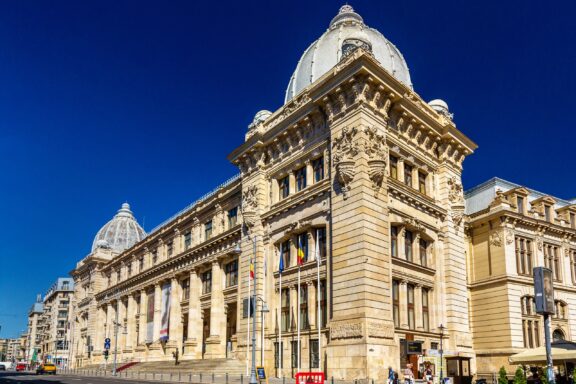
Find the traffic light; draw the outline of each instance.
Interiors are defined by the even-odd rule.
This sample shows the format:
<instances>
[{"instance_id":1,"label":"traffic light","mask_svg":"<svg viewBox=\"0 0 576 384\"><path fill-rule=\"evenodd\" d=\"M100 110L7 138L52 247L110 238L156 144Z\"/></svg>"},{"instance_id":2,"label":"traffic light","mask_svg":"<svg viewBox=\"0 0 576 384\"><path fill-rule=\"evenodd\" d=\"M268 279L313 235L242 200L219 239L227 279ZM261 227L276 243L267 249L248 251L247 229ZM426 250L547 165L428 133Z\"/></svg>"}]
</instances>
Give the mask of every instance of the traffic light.
<instances>
[{"instance_id":1,"label":"traffic light","mask_svg":"<svg viewBox=\"0 0 576 384\"><path fill-rule=\"evenodd\" d=\"M105 359L108 359L109 355L109 350L105 349L104 351L104 355Z\"/></svg>"}]
</instances>

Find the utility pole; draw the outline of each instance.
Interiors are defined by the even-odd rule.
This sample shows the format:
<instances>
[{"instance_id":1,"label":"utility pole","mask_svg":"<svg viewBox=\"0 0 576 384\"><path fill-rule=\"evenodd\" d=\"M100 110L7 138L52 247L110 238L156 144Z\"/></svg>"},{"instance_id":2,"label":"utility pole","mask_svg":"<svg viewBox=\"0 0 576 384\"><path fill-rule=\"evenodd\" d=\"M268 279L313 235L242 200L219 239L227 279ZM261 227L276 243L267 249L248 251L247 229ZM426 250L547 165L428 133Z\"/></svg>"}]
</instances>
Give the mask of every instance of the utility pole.
<instances>
[{"instance_id":1,"label":"utility pole","mask_svg":"<svg viewBox=\"0 0 576 384\"><path fill-rule=\"evenodd\" d=\"M119 301L119 295L117 290L116 295L116 301L115 322L115 346L114 350L113 371L113 376L116 376L117 365L118 337L118 323Z\"/></svg>"}]
</instances>

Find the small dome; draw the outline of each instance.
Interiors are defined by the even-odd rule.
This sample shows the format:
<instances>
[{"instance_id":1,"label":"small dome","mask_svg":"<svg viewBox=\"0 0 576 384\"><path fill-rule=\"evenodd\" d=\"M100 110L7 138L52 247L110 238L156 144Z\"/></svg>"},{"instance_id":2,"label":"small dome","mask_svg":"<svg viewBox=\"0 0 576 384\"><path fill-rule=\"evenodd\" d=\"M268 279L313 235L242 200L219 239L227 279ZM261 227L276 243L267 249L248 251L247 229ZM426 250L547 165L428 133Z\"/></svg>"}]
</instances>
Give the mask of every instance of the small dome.
<instances>
[{"instance_id":1,"label":"small dome","mask_svg":"<svg viewBox=\"0 0 576 384\"><path fill-rule=\"evenodd\" d=\"M371 52L379 63L393 76L408 87L412 88L408 67L400 51L378 31L365 25L361 16L355 12L351 6L345 4L332 20L327 31L303 53L291 78L286 92L285 103L290 100L308 86L317 80L331 69L344 57L355 49L361 47Z\"/></svg>"},{"instance_id":2,"label":"small dome","mask_svg":"<svg viewBox=\"0 0 576 384\"><path fill-rule=\"evenodd\" d=\"M112 249L117 252L121 252L131 247L146 236L145 232L135 219L128 203L124 203L113 218L99 230L93 242L92 249L92 253L98 248Z\"/></svg>"},{"instance_id":3,"label":"small dome","mask_svg":"<svg viewBox=\"0 0 576 384\"><path fill-rule=\"evenodd\" d=\"M452 115L449 110L448 105L446 102L440 99L434 99L429 102L428 105L438 113L448 117L452 118Z\"/></svg>"},{"instance_id":4,"label":"small dome","mask_svg":"<svg viewBox=\"0 0 576 384\"><path fill-rule=\"evenodd\" d=\"M266 119L272 115L272 112L271 112L267 110L262 110L258 112L257 112L253 119L252 124L255 125L259 124L260 122L264 122Z\"/></svg>"}]
</instances>

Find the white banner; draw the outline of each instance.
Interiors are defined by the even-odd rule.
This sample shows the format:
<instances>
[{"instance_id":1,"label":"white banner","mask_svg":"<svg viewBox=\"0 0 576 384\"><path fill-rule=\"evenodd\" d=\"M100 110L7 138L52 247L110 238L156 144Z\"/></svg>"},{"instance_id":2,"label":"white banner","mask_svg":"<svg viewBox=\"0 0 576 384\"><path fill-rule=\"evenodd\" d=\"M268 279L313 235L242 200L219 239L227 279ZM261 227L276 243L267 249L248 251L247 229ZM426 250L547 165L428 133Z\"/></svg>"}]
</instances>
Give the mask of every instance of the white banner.
<instances>
[{"instance_id":1,"label":"white banner","mask_svg":"<svg viewBox=\"0 0 576 384\"><path fill-rule=\"evenodd\" d=\"M146 327L146 342L151 344L154 340L153 341L154 309L155 311L154 304L154 294L155 293L151 292L147 294L147 305L146 322L147 320Z\"/></svg>"},{"instance_id":2,"label":"white banner","mask_svg":"<svg viewBox=\"0 0 576 384\"><path fill-rule=\"evenodd\" d=\"M163 341L167 341L169 337L169 328L170 306L170 299L171 285L167 284L162 287L161 306L161 317L160 340Z\"/></svg>"}]
</instances>

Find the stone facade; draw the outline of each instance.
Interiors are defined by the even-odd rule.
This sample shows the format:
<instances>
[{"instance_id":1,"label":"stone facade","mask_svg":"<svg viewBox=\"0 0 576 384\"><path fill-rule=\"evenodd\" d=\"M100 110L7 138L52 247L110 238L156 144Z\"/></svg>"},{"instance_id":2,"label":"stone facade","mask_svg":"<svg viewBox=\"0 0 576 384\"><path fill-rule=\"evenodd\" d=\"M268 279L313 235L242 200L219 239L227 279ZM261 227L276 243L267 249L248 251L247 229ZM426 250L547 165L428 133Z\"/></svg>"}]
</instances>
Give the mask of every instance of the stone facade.
<instances>
[{"instance_id":1,"label":"stone facade","mask_svg":"<svg viewBox=\"0 0 576 384\"><path fill-rule=\"evenodd\" d=\"M466 192L467 208L467 249L470 304L470 319L473 332L473 343L477 358L477 373L491 373L505 365L511 373L515 367L509 366L507 356L544 344L543 318L534 312L534 295L532 267L543 266L553 269L556 306L556 314L551 321L551 333L555 339L573 340L576 330L576 206L575 201L565 201L501 179L493 179Z\"/></svg>"}]
</instances>

